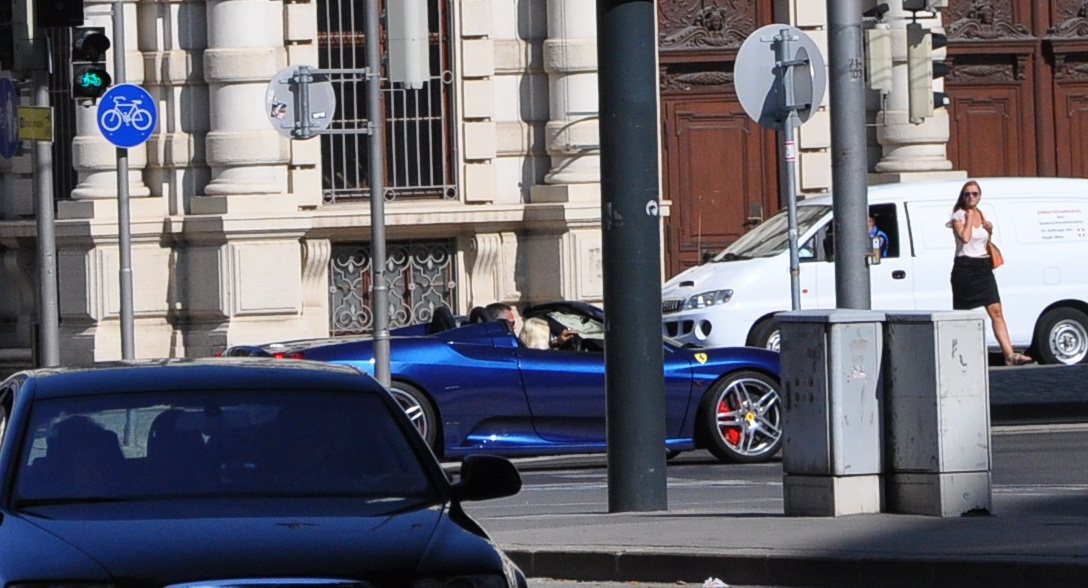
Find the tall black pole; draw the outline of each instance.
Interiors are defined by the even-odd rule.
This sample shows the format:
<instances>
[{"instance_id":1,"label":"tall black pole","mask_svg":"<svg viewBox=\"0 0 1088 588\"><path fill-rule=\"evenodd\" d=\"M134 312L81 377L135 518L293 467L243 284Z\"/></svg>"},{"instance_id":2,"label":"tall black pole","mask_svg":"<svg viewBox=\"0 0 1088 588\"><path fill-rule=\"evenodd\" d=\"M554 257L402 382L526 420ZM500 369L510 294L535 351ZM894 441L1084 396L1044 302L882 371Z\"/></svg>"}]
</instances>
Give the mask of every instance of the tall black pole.
<instances>
[{"instance_id":1,"label":"tall black pole","mask_svg":"<svg viewBox=\"0 0 1088 588\"><path fill-rule=\"evenodd\" d=\"M661 321L661 250L660 235L655 3L651 0L597 0L597 12L602 203L602 217L606 361L608 495L610 512L665 510L667 506L663 356Z\"/></svg>"},{"instance_id":2,"label":"tall black pole","mask_svg":"<svg viewBox=\"0 0 1088 588\"><path fill-rule=\"evenodd\" d=\"M867 156L865 128L865 91L861 0L827 0L829 57L828 61L830 100L834 226L836 308L869 309L871 305L869 274L866 254L869 250L867 199Z\"/></svg>"}]
</instances>

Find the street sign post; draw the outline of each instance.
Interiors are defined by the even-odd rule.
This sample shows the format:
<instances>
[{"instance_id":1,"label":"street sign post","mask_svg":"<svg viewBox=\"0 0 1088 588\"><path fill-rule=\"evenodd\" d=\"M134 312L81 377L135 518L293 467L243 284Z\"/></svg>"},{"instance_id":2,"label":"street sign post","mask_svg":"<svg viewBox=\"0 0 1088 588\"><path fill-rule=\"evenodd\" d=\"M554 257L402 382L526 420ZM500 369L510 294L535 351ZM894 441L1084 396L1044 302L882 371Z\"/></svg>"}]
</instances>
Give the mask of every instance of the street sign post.
<instances>
[{"instance_id":1,"label":"street sign post","mask_svg":"<svg viewBox=\"0 0 1088 588\"><path fill-rule=\"evenodd\" d=\"M41 141L53 141L53 126L52 107L26 106L19 106L18 111L19 138L23 139Z\"/></svg>"},{"instance_id":2,"label":"street sign post","mask_svg":"<svg viewBox=\"0 0 1088 588\"><path fill-rule=\"evenodd\" d=\"M110 87L102 97L97 109L96 117L99 129L107 140L118 147L127 149L142 144L152 135L157 122L157 108L151 95L141 87L134 84L125 83Z\"/></svg>"},{"instance_id":3,"label":"street sign post","mask_svg":"<svg viewBox=\"0 0 1088 588\"><path fill-rule=\"evenodd\" d=\"M800 310L800 293L795 174L797 148L795 140L796 128L808 119L821 102L826 84L826 71L821 53L811 38L797 28L780 24L771 24L756 30L743 42L737 57L734 80L737 95L746 113L759 124L779 131L780 152L785 161L786 173L785 199L788 209L788 226L792 303L792 310Z\"/></svg>"},{"instance_id":4,"label":"street sign post","mask_svg":"<svg viewBox=\"0 0 1088 588\"><path fill-rule=\"evenodd\" d=\"M0 156L11 159L18 151L20 141L18 119L18 95L16 87L10 78L0 78Z\"/></svg>"}]
</instances>

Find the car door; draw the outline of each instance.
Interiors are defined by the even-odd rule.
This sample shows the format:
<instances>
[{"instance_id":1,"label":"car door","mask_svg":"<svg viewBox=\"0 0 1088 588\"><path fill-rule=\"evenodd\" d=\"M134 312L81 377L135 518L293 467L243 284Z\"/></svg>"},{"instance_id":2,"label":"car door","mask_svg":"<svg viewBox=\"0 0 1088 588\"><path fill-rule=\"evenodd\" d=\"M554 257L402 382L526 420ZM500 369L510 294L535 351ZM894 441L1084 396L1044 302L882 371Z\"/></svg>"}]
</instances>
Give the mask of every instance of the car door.
<instances>
[{"instance_id":1,"label":"car door","mask_svg":"<svg viewBox=\"0 0 1088 588\"><path fill-rule=\"evenodd\" d=\"M606 388L604 371L605 353L597 352L529 349L521 346L517 351L524 385L529 402L534 428L539 436L549 442L559 443L603 445L606 439ZM692 384L689 366L685 363L666 369L666 435L671 438L679 435Z\"/></svg>"},{"instance_id":2,"label":"car door","mask_svg":"<svg viewBox=\"0 0 1088 588\"><path fill-rule=\"evenodd\" d=\"M835 308L835 278L833 225L829 215L811 236L798 245L799 269L800 310Z\"/></svg>"},{"instance_id":3,"label":"car door","mask_svg":"<svg viewBox=\"0 0 1088 588\"><path fill-rule=\"evenodd\" d=\"M913 283L927 268L915 266L906 237L909 233L906 217L899 205L892 203L871 205L869 209L870 214L876 221L876 226L888 236L888 254L880 259L880 263L869 265L869 273L871 289L871 307L876 310L916 310L915 294Z\"/></svg>"}]
</instances>

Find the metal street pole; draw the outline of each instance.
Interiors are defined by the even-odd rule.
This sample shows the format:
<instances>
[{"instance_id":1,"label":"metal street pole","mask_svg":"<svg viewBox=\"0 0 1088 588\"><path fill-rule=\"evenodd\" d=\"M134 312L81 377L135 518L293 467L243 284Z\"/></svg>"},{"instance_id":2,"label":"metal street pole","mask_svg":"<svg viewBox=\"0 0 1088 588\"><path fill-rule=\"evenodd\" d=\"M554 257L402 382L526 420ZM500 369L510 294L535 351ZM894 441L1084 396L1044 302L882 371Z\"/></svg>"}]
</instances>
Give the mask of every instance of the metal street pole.
<instances>
[{"instance_id":1,"label":"metal street pole","mask_svg":"<svg viewBox=\"0 0 1088 588\"><path fill-rule=\"evenodd\" d=\"M118 147L116 151L118 200L118 231L120 299L121 349L123 359L134 359L134 329L133 290L131 260L131 244L128 172L128 149ZM115 84L124 84L126 75L125 63L124 20L122 1L118 0L113 3L113 36Z\"/></svg>"},{"instance_id":2,"label":"metal street pole","mask_svg":"<svg viewBox=\"0 0 1088 588\"><path fill-rule=\"evenodd\" d=\"M783 81L783 92L785 115L782 131L779 135L780 149L785 161L785 188L787 200L788 240L791 286L791 310L800 310L800 274L798 244L796 170L796 129L801 125L796 110L794 83L791 63L794 57L791 44L791 31L785 28L778 33L776 48L776 57Z\"/></svg>"},{"instance_id":3,"label":"metal street pole","mask_svg":"<svg viewBox=\"0 0 1088 588\"><path fill-rule=\"evenodd\" d=\"M598 62L601 161L602 218L605 324L606 417L609 512L667 510L663 344L661 325L661 261L658 132L655 3L651 0L597 0Z\"/></svg>"},{"instance_id":4,"label":"metal street pole","mask_svg":"<svg viewBox=\"0 0 1088 588\"><path fill-rule=\"evenodd\" d=\"M865 90L863 49L862 6L861 0L827 0L830 92L831 108L831 160L832 166L836 301L836 308L867 309L871 307L870 281L866 254L871 251L867 221L867 158L865 124Z\"/></svg>"},{"instance_id":5,"label":"metal street pole","mask_svg":"<svg viewBox=\"0 0 1088 588\"><path fill-rule=\"evenodd\" d=\"M39 334L39 350L38 365L45 367L60 366L59 341L59 313L54 203L52 142L35 141L34 151L36 188L35 211L38 240L39 302L38 308ZM52 66L49 38L39 29L38 37L46 40L37 44L39 66L33 74L36 106L49 107L49 77Z\"/></svg>"},{"instance_id":6,"label":"metal street pole","mask_svg":"<svg viewBox=\"0 0 1088 588\"><path fill-rule=\"evenodd\" d=\"M370 193L371 229L371 257L373 336L375 359L375 377L383 386L390 386L390 359L388 286L385 274L386 258L386 245L384 207L384 161L383 118L381 106L381 50L379 25L380 13L378 0L366 0L365 17L367 80L367 115L369 131L369 145L368 172Z\"/></svg>"}]
</instances>

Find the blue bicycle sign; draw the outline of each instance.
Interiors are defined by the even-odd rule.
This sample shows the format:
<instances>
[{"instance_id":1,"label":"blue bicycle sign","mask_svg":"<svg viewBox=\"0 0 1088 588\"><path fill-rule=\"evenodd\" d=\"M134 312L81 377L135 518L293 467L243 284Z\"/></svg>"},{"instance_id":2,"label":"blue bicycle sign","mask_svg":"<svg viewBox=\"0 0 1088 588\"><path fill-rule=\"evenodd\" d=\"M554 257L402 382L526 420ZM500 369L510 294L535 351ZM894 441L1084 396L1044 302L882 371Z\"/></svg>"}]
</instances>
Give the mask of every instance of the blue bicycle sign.
<instances>
[{"instance_id":1,"label":"blue bicycle sign","mask_svg":"<svg viewBox=\"0 0 1088 588\"><path fill-rule=\"evenodd\" d=\"M147 140L153 131L157 120L157 113L154 100L146 90L134 84L119 84L109 88L102 97L97 110L98 126L105 138L118 147L127 148L136 146Z\"/></svg>"}]
</instances>

